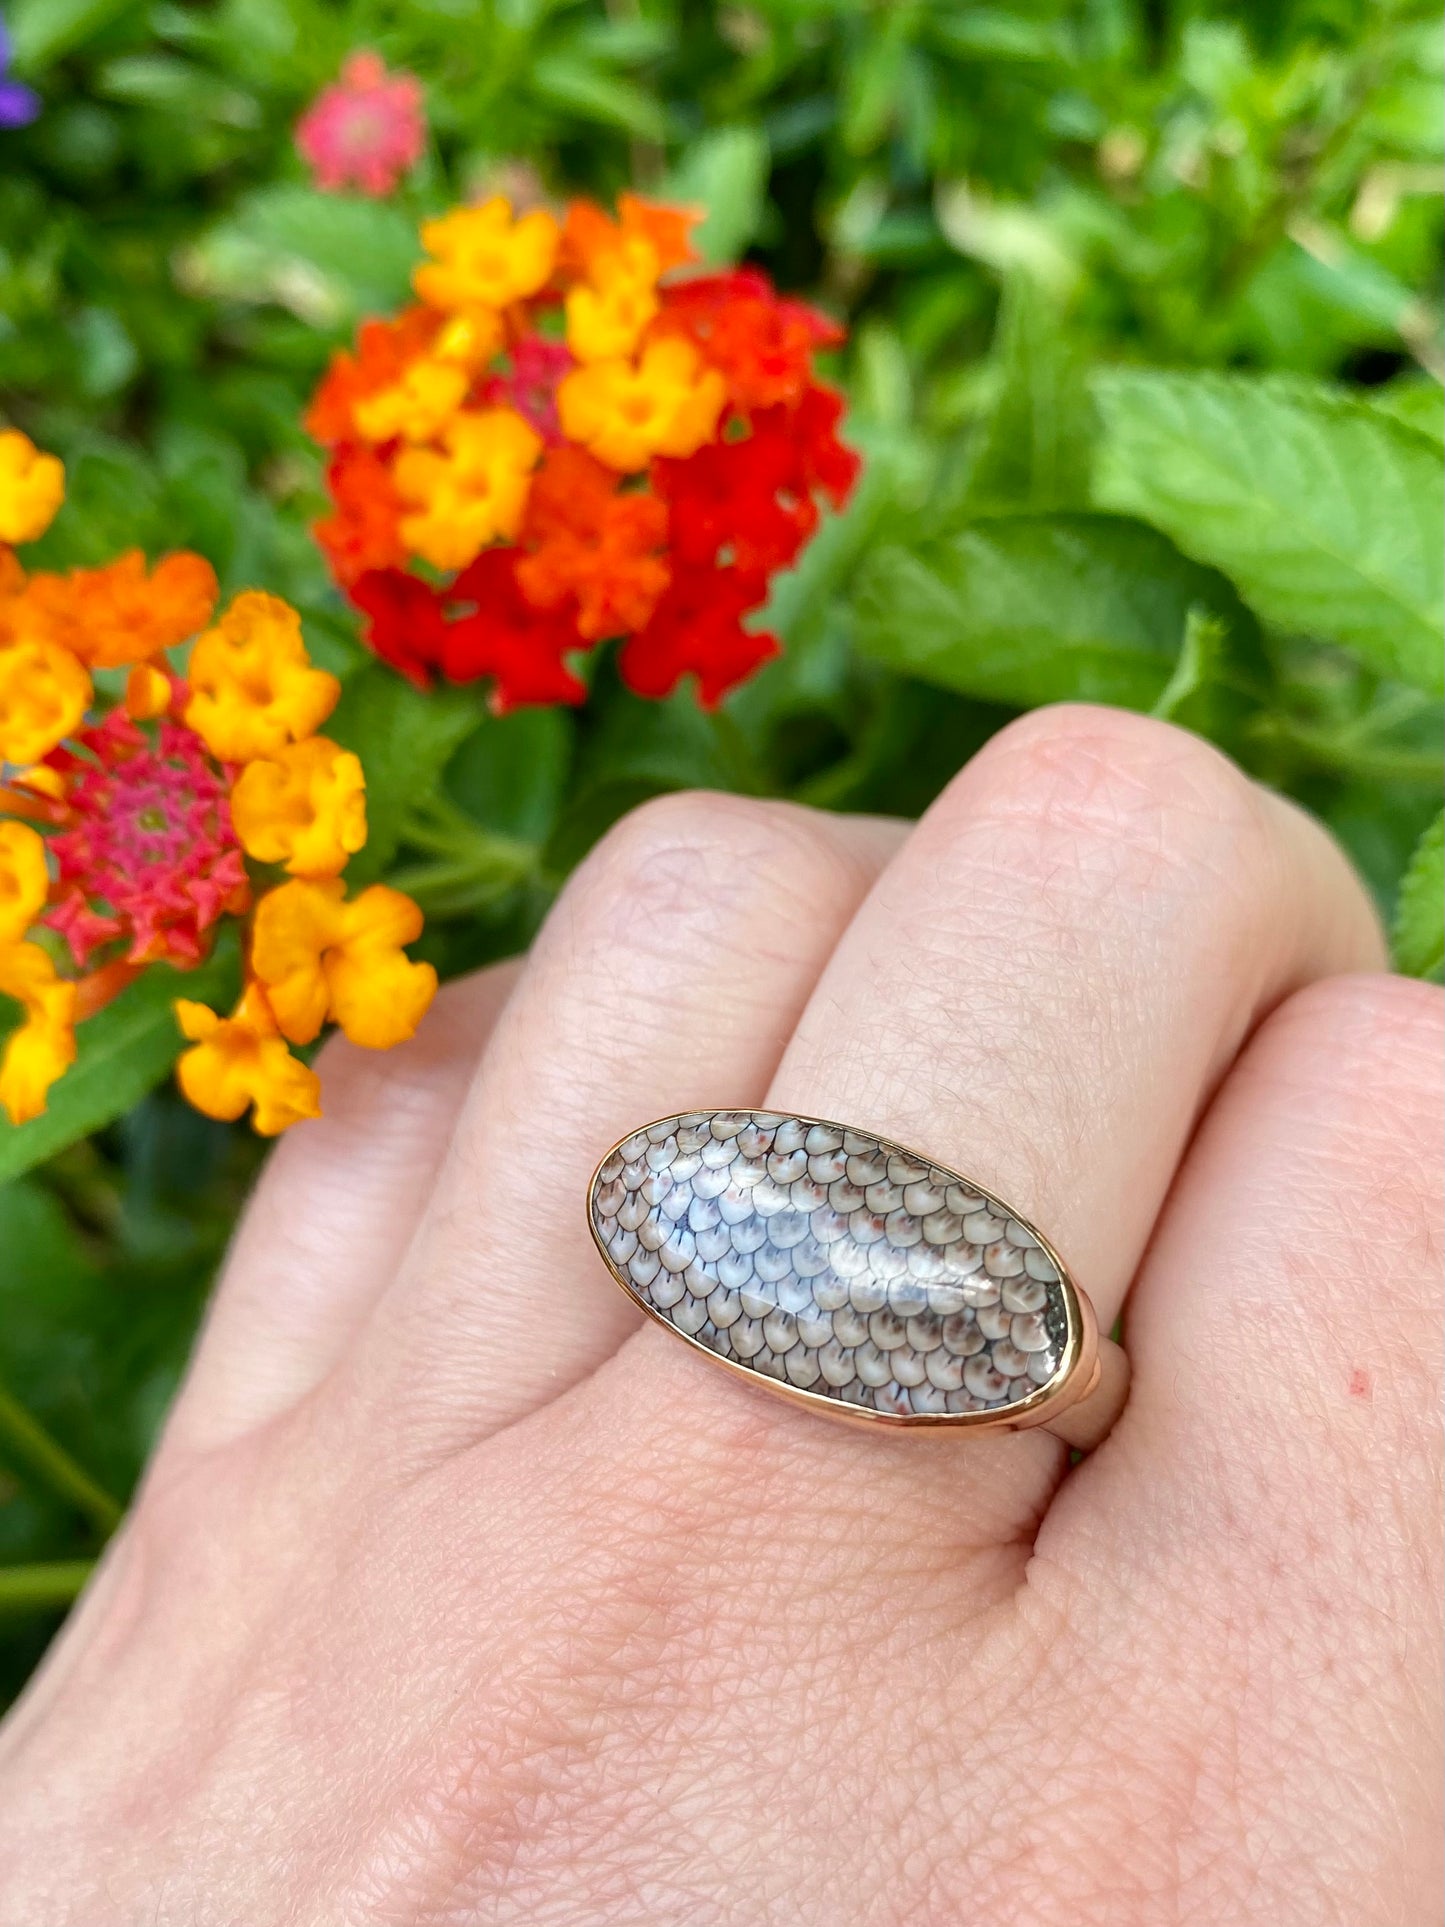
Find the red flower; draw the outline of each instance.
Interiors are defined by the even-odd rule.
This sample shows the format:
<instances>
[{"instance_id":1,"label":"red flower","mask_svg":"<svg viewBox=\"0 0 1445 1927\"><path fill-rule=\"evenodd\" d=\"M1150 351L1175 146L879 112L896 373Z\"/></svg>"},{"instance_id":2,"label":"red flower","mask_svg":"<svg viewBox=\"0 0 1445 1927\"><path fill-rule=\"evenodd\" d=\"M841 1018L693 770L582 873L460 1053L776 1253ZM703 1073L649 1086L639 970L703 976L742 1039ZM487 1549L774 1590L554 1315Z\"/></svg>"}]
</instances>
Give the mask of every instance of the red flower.
<instances>
[{"instance_id":1,"label":"red flower","mask_svg":"<svg viewBox=\"0 0 1445 1927\"><path fill-rule=\"evenodd\" d=\"M620 491L619 478L583 450L566 445L551 451L533 482L520 541L527 552L517 564L517 581L527 599L538 609L558 609L575 603L577 633L588 642L629 632L645 624L669 580L669 569L659 552L667 539L668 521L666 506L649 493Z\"/></svg>"},{"instance_id":2,"label":"red flower","mask_svg":"<svg viewBox=\"0 0 1445 1927\"><path fill-rule=\"evenodd\" d=\"M704 708L713 709L725 694L781 650L777 638L766 631L746 631L740 618L763 600L755 583L733 568L678 571L647 626L624 643L619 658L619 671L625 684L640 696L661 697L670 694L685 673L697 675L699 701Z\"/></svg>"},{"instance_id":3,"label":"red flower","mask_svg":"<svg viewBox=\"0 0 1445 1927\"><path fill-rule=\"evenodd\" d=\"M656 485L670 506L670 545L679 562L693 566L729 565L761 583L776 570L790 566L817 526L819 514L813 491L820 489L840 508L856 476L859 460L838 442L833 432L843 402L831 391L810 385L796 406L760 410L752 419L749 433L707 446L685 460L654 463Z\"/></svg>"},{"instance_id":4,"label":"red flower","mask_svg":"<svg viewBox=\"0 0 1445 1927\"><path fill-rule=\"evenodd\" d=\"M523 596L516 579L517 550L496 546L483 552L457 579L448 593L449 599L474 603L476 610L449 623L444 644L443 671L454 682L493 677L492 705L499 714L527 704L580 703L586 695L585 686L563 659L581 646L574 624L565 614L537 609Z\"/></svg>"},{"instance_id":5,"label":"red flower","mask_svg":"<svg viewBox=\"0 0 1445 1927\"><path fill-rule=\"evenodd\" d=\"M727 379L731 399L740 408L753 409L798 400L810 378L813 351L840 344L844 332L824 315L803 303L778 296L764 275L745 268L730 273L699 277L667 291L662 312L653 324L653 333L682 332Z\"/></svg>"},{"instance_id":6,"label":"red flower","mask_svg":"<svg viewBox=\"0 0 1445 1927\"><path fill-rule=\"evenodd\" d=\"M837 439L836 429L845 409L844 397L835 390L815 382L806 388L786 424L786 431L797 449L807 488L820 490L836 510L842 508L858 478L862 464L860 456Z\"/></svg>"},{"instance_id":7,"label":"red flower","mask_svg":"<svg viewBox=\"0 0 1445 1927\"><path fill-rule=\"evenodd\" d=\"M391 567L366 571L353 582L349 591L350 600L368 618L365 636L366 644L381 658L420 687L428 687L434 673L443 667L446 624L439 595L430 585L400 569Z\"/></svg>"},{"instance_id":8,"label":"red flower","mask_svg":"<svg viewBox=\"0 0 1445 1927\"><path fill-rule=\"evenodd\" d=\"M161 720L154 742L118 707L100 724L74 732L79 751L54 750L45 762L66 780L63 830L49 839L58 867L59 900L43 920L64 935L82 969L94 948L120 936L128 940L127 962L140 963L162 958L184 965L197 963L205 952L204 934L223 912L244 910L249 894L243 858L232 827L227 786L194 731L170 719Z\"/></svg>"}]
</instances>

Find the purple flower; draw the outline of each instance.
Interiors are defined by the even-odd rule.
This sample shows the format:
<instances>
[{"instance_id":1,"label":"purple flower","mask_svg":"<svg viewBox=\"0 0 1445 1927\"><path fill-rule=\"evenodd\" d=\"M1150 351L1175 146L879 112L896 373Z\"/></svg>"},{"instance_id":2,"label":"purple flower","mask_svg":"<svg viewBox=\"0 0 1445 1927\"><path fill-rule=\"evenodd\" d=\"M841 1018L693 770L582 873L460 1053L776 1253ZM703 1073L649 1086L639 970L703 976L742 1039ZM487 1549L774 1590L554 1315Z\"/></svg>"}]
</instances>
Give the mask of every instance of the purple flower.
<instances>
[{"instance_id":1,"label":"purple flower","mask_svg":"<svg viewBox=\"0 0 1445 1927\"><path fill-rule=\"evenodd\" d=\"M13 47L2 17L0 19L0 128L12 128L27 125L36 118L40 111L41 103L39 97L29 88L8 76Z\"/></svg>"}]
</instances>

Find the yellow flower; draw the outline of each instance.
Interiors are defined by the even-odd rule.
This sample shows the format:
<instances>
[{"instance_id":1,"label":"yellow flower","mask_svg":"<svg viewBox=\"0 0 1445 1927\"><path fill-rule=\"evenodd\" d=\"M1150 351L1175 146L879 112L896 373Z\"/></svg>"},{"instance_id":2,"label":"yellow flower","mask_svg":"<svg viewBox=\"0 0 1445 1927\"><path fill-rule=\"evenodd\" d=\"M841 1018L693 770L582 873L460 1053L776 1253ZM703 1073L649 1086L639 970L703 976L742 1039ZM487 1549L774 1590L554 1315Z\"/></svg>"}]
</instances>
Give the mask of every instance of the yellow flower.
<instances>
[{"instance_id":1,"label":"yellow flower","mask_svg":"<svg viewBox=\"0 0 1445 1927\"><path fill-rule=\"evenodd\" d=\"M486 310L473 310L450 317L432 343L431 356L442 363L455 364L475 373L489 361L501 344L503 336L502 322L498 315Z\"/></svg>"},{"instance_id":2,"label":"yellow flower","mask_svg":"<svg viewBox=\"0 0 1445 1927\"><path fill-rule=\"evenodd\" d=\"M422 914L410 898L385 885L373 885L348 904L341 881L295 881L280 886L259 901L254 922L251 962L284 1036L297 1044L311 1041L329 1016L353 1042L371 1048L386 1049L412 1036L435 993L437 979L433 966L408 960L402 948L422 932Z\"/></svg>"},{"instance_id":3,"label":"yellow flower","mask_svg":"<svg viewBox=\"0 0 1445 1927\"><path fill-rule=\"evenodd\" d=\"M410 364L398 382L354 403L352 413L356 428L363 439L378 443L399 437L420 443L432 439L456 414L472 379L463 365L424 357Z\"/></svg>"},{"instance_id":4,"label":"yellow flower","mask_svg":"<svg viewBox=\"0 0 1445 1927\"><path fill-rule=\"evenodd\" d=\"M553 216L538 209L513 222L509 201L499 195L476 207L466 207L422 224L421 243L434 259L416 268L412 282L419 297L433 308L447 311L500 310L541 290L552 274L561 234Z\"/></svg>"},{"instance_id":5,"label":"yellow flower","mask_svg":"<svg viewBox=\"0 0 1445 1927\"><path fill-rule=\"evenodd\" d=\"M0 648L0 763L27 764L40 760L80 724L91 698L92 688L89 674L70 652L40 635L23 636Z\"/></svg>"},{"instance_id":6,"label":"yellow flower","mask_svg":"<svg viewBox=\"0 0 1445 1927\"><path fill-rule=\"evenodd\" d=\"M0 1060L0 1104L16 1126L43 1113L48 1090L75 1059L74 1021L77 992L76 984L59 979L50 956L37 944L26 942L0 943L0 993L18 1000L25 1010L25 1021L11 1033Z\"/></svg>"},{"instance_id":7,"label":"yellow flower","mask_svg":"<svg viewBox=\"0 0 1445 1927\"><path fill-rule=\"evenodd\" d=\"M631 356L645 328L658 312L659 304L655 289L659 269L656 253L647 242L634 238L615 254L604 257L593 277L593 285L580 284L570 291L565 302L567 343L577 360L585 363Z\"/></svg>"},{"instance_id":8,"label":"yellow flower","mask_svg":"<svg viewBox=\"0 0 1445 1927\"><path fill-rule=\"evenodd\" d=\"M513 538L521 522L533 468L543 446L542 438L515 410L498 408L457 415L442 435L446 454L427 449L405 449L394 462L393 481L402 500L419 505L417 512L402 517L399 524L402 538L414 552L443 571L464 568L494 537Z\"/></svg>"},{"instance_id":9,"label":"yellow flower","mask_svg":"<svg viewBox=\"0 0 1445 1927\"><path fill-rule=\"evenodd\" d=\"M583 445L603 463L624 473L639 470L655 455L687 457L712 438L725 401L725 384L719 372L705 367L693 346L680 338L670 337L650 343L636 366L622 359L598 361L571 371L558 387L558 403L562 430L568 439Z\"/></svg>"},{"instance_id":10,"label":"yellow flower","mask_svg":"<svg viewBox=\"0 0 1445 1927\"><path fill-rule=\"evenodd\" d=\"M56 457L40 452L23 432L11 429L0 431L0 541L13 544L34 541L46 531L65 497L64 466Z\"/></svg>"},{"instance_id":11,"label":"yellow flower","mask_svg":"<svg viewBox=\"0 0 1445 1927\"><path fill-rule=\"evenodd\" d=\"M341 689L336 677L312 667L302 636L299 616L288 604L264 592L250 591L238 595L218 624L201 635L193 649L187 674L192 693L183 718L220 762L247 762L312 735L334 708Z\"/></svg>"},{"instance_id":12,"label":"yellow flower","mask_svg":"<svg viewBox=\"0 0 1445 1927\"><path fill-rule=\"evenodd\" d=\"M0 821L0 947L20 941L38 917L48 895L49 879L44 841L34 829L13 820Z\"/></svg>"},{"instance_id":13,"label":"yellow flower","mask_svg":"<svg viewBox=\"0 0 1445 1927\"><path fill-rule=\"evenodd\" d=\"M231 814L237 836L247 853L262 862L282 864L294 876L314 878L335 875L365 842L367 834L363 769L358 757L323 737L314 737L248 763L231 792Z\"/></svg>"},{"instance_id":14,"label":"yellow flower","mask_svg":"<svg viewBox=\"0 0 1445 1927\"><path fill-rule=\"evenodd\" d=\"M292 1056L281 1036L263 991L255 983L248 986L231 1017L224 1018L203 1004L181 999L174 1004L181 1031L196 1047L181 1054L175 1071L183 1093L193 1106L209 1116L225 1120L238 1119L249 1105L254 1105L253 1126L260 1135L275 1135L302 1119L320 1116L319 1081L311 1069Z\"/></svg>"}]
</instances>

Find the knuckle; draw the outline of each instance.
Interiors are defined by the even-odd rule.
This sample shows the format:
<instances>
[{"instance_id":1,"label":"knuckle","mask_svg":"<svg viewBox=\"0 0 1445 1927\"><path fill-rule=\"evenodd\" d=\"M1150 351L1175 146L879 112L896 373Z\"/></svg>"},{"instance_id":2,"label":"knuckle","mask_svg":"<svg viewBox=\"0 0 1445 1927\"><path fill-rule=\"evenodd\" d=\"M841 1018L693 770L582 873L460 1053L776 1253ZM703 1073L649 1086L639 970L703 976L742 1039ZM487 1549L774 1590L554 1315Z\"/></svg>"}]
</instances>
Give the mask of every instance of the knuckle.
<instances>
[{"instance_id":1,"label":"knuckle","mask_svg":"<svg viewBox=\"0 0 1445 1927\"><path fill-rule=\"evenodd\" d=\"M1365 1281L1378 1312L1394 1321L1417 1314L1432 1329L1440 1244L1441 1180L1438 1155L1445 1105L1439 1073L1445 1037L1445 992L1411 980L1379 974L1326 978L1294 994L1260 1027L1245 1063L1249 1095L1263 1106L1271 1134L1290 1147L1299 1207L1318 1225L1325 1269L1353 1299Z\"/></svg>"},{"instance_id":2,"label":"knuckle","mask_svg":"<svg viewBox=\"0 0 1445 1927\"><path fill-rule=\"evenodd\" d=\"M846 861L818 814L793 805L706 791L686 791L652 799L611 828L574 877L567 892L571 921L602 940L671 945L754 925L760 914L785 912L796 903L800 916L836 892Z\"/></svg>"},{"instance_id":3,"label":"knuckle","mask_svg":"<svg viewBox=\"0 0 1445 1927\"><path fill-rule=\"evenodd\" d=\"M1192 863L1245 839L1263 839L1266 821L1263 794L1225 755L1189 732L1148 717L1084 705L1067 705L1035 712L1002 731L982 755L992 767L994 809L1048 832L1100 839L1165 862L1179 854Z\"/></svg>"},{"instance_id":4,"label":"knuckle","mask_svg":"<svg viewBox=\"0 0 1445 1927\"><path fill-rule=\"evenodd\" d=\"M1420 1139L1442 1107L1440 1067L1445 1040L1445 994L1437 986L1383 973L1326 977L1294 993L1266 1020L1256 1039L1256 1054L1263 1056L1270 1074L1280 1077L1285 1088L1304 1096L1315 1118L1358 1141L1362 1155L1377 1144L1397 1155L1401 1148L1426 1149Z\"/></svg>"}]
</instances>

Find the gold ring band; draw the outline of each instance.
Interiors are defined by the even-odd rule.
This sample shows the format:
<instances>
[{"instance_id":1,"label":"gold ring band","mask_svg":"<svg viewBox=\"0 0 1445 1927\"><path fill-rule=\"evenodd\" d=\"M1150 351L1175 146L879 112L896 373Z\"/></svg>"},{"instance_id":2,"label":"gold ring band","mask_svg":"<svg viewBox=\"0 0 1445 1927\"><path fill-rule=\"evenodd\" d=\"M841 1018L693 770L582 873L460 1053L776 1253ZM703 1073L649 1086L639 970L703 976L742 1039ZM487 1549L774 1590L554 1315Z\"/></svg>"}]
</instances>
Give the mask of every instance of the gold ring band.
<instances>
[{"instance_id":1,"label":"gold ring band","mask_svg":"<svg viewBox=\"0 0 1445 1927\"><path fill-rule=\"evenodd\" d=\"M773 1392L834 1416L869 1424L1015 1431L1042 1425L1078 1450L1092 1449L1108 1432L1127 1396L1128 1366L1120 1347L1100 1336L1091 1304L1046 1236L985 1186L891 1140L842 1124L798 1114L741 1110L678 1113L637 1128L600 1159L588 1191L588 1227L614 1279L641 1310L715 1362Z\"/></svg>"}]
</instances>

